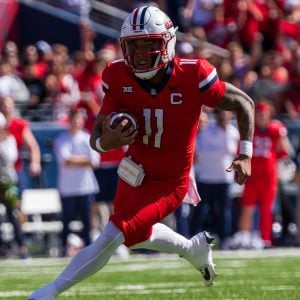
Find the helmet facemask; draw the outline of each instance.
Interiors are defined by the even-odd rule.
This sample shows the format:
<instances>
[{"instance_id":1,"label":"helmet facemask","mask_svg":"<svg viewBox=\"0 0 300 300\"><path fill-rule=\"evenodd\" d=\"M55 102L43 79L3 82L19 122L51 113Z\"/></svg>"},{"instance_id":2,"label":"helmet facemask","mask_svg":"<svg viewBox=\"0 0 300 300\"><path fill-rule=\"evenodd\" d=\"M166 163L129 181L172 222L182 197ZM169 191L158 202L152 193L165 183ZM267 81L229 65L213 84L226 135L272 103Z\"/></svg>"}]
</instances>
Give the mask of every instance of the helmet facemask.
<instances>
[{"instance_id":1,"label":"helmet facemask","mask_svg":"<svg viewBox=\"0 0 300 300\"><path fill-rule=\"evenodd\" d=\"M132 69L136 76L142 79L149 79L153 77L157 72L169 62L168 51L167 53L166 43L163 38L159 37L145 36L139 36L141 37L125 38L121 40L121 44L125 60L127 65ZM141 47L138 45L142 45Z\"/></svg>"}]
</instances>

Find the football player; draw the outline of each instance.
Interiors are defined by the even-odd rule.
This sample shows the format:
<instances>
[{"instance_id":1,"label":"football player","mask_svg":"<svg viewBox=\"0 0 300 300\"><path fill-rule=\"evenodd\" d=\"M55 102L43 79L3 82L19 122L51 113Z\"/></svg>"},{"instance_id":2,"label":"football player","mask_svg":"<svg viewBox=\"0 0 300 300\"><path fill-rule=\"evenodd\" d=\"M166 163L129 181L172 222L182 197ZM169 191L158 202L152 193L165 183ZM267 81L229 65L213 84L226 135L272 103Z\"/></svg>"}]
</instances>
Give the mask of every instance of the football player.
<instances>
[{"instance_id":1,"label":"football player","mask_svg":"<svg viewBox=\"0 0 300 300\"><path fill-rule=\"evenodd\" d=\"M78 253L62 273L51 283L39 289L31 295L30 299L53 299L65 290L101 269L108 261L118 246L123 243L131 248L143 248L178 254L200 271L205 285L211 286L216 275L211 248L212 237L206 232L201 232L190 239L185 238L159 222L175 210L183 200L197 201L198 195L195 190L195 186L189 175L192 164L196 134L202 105L233 111L236 115L241 138L239 155L226 170L237 172L236 181L242 185L251 174L252 139L254 126L254 102L244 93L234 86L219 79L216 69L204 59L185 59L175 58L176 29L167 15L156 7L144 6L136 9L128 15L122 26L120 38L124 59L110 63L103 73L103 86L105 96L101 110L96 120L90 141L91 147L97 151L103 152L126 145L130 145L127 154L119 167L120 180L114 200L114 211L108 224L95 242ZM124 120L114 129L109 128L109 114L114 111L126 111L135 116L138 124L138 131L133 127L123 130L128 121Z\"/></svg>"},{"instance_id":2,"label":"football player","mask_svg":"<svg viewBox=\"0 0 300 300\"><path fill-rule=\"evenodd\" d=\"M271 240L273 217L273 208L277 190L278 183L277 176L277 164L278 160L289 157L290 151L290 144L287 135L287 128L281 121L272 119L272 106L266 101L259 101L255 108L255 126L253 143L252 175L245 185L241 201L241 214L239 222L239 232L234 236L243 239L243 236L247 237L252 230L253 226L253 219L256 207L259 209L259 222L260 234L266 248L272 245Z\"/></svg>"}]
</instances>

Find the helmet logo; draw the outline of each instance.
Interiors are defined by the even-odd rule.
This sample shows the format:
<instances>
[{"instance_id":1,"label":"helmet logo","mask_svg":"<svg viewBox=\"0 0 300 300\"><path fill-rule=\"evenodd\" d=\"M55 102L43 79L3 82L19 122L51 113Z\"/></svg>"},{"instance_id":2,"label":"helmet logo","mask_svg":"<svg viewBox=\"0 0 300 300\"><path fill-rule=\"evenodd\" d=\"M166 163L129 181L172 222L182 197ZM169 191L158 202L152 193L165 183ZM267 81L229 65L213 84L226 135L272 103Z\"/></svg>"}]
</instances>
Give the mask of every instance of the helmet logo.
<instances>
[{"instance_id":1,"label":"helmet logo","mask_svg":"<svg viewBox=\"0 0 300 300\"><path fill-rule=\"evenodd\" d=\"M134 11L133 20L132 27L133 25L133 30L137 30L137 27L139 27L139 30L144 30L145 18L145 14L148 7L140 7L142 8L138 8Z\"/></svg>"},{"instance_id":2,"label":"helmet logo","mask_svg":"<svg viewBox=\"0 0 300 300\"><path fill-rule=\"evenodd\" d=\"M168 29L174 26L173 25L173 24L171 20L167 21L165 24L165 28Z\"/></svg>"}]
</instances>

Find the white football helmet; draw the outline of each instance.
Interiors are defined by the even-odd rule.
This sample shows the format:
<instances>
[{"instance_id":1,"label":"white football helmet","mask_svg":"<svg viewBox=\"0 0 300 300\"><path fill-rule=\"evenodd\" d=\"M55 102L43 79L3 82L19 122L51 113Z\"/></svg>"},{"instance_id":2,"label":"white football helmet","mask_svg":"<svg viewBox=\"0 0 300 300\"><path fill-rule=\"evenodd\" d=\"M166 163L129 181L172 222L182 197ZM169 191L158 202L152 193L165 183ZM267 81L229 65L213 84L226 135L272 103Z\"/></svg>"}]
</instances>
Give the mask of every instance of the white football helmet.
<instances>
[{"instance_id":1,"label":"white football helmet","mask_svg":"<svg viewBox=\"0 0 300 300\"><path fill-rule=\"evenodd\" d=\"M166 14L156 7L148 6L142 6L132 11L123 23L120 37L120 41L124 57L126 63L133 71L138 78L146 80L155 76L159 69L165 66L171 60L172 60L175 54L176 30L171 20ZM139 51L137 42L142 39L147 44L146 39L151 39L156 47L146 50L143 48ZM143 65L137 66L136 58L143 56Z\"/></svg>"}]
</instances>

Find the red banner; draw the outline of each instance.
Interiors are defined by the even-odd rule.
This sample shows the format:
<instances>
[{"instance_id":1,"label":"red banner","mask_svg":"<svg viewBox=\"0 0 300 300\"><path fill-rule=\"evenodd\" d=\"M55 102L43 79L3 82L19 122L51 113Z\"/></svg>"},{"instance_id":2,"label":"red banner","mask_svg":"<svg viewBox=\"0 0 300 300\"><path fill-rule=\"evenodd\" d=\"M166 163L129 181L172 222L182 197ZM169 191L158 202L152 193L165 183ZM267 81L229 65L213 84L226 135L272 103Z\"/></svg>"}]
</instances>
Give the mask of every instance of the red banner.
<instances>
[{"instance_id":1,"label":"red banner","mask_svg":"<svg viewBox=\"0 0 300 300\"><path fill-rule=\"evenodd\" d=\"M17 38L17 26L16 21L19 8L19 5L17 0L2 0L0 4L0 50L8 39L11 39L15 41Z\"/></svg>"}]
</instances>

